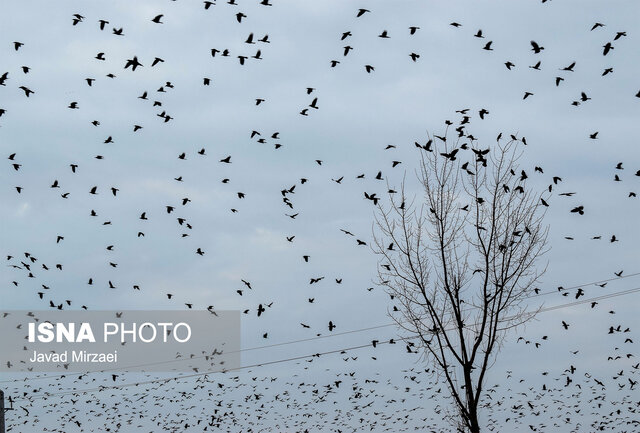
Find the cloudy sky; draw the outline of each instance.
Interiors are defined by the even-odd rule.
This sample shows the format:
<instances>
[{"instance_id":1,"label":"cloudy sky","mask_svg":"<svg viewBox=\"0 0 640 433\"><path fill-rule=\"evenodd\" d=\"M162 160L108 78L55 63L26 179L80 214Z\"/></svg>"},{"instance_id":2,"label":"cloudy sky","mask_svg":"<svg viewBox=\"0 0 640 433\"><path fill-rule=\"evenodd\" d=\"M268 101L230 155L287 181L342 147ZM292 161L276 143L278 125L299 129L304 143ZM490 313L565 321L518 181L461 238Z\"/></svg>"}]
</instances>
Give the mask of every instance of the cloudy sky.
<instances>
[{"instance_id":1,"label":"cloudy sky","mask_svg":"<svg viewBox=\"0 0 640 433\"><path fill-rule=\"evenodd\" d=\"M637 277L620 278L600 287L590 283L638 273L638 199L628 195L640 189L636 126L640 101L636 33L640 7L635 2L555 1L434 2L272 1L269 7L257 1L215 2L206 10L202 1L172 1L63 2L6 1L0 15L0 75L9 72L0 89L0 144L4 161L0 169L0 247L4 256L13 256L2 273L2 310L44 310L70 299L68 309L111 310L208 308L249 311L242 320L242 347L246 349L327 335L330 319L342 335L242 352L244 366L357 346L403 336L394 326L360 330L390 324L390 298L374 283L377 259L368 246L357 246L356 238L371 244L375 208L363 193L383 194L406 176L412 194L419 194L415 180L420 155L413 144L445 132L445 120L461 121L457 110L468 108L472 121L467 127L483 148L492 145L500 132L527 138L521 163L535 188L544 189L558 176L546 220L550 228L550 250L540 263L548 268L538 285L544 293L562 287L582 287L588 299L640 287ZM613 402L626 402L630 385L618 391L613 375L621 369L631 376L636 357L607 362L608 357L633 351L606 334L610 326L637 327L637 293L601 300L594 310L587 304L550 311L510 335L489 378L509 408L518 392L560 378L571 364L593 376L609 378ZM401 345L353 350L359 360L345 361L343 353L239 371L239 383L251 384L253 377L277 377L273 393L289 390L288 381L324 384L345 371L357 371L358 382L377 376L377 409L384 414L418 407L403 428L443 422L434 411L451 403L427 392L406 393L403 370L428 368ZM266 428L292 429L303 412L309 411L308 428L357 428L358 416L331 427L322 423L334 417L332 405L318 401L307 406L281 407L259 422ZM39 421L41 427L60 428L58 417L46 404L68 402L65 395L20 403L31 411L7 414L16 423ZM95 387L97 379L89 377L72 382L43 379L32 384L37 394ZM498 414L494 425L516 430L556 422L553 410L519 425ZM531 299L531 308L561 305L575 300L575 290ZM24 375L3 374L5 393L22 393ZM197 418L211 409L205 397L195 397L186 417ZM16 267L26 251L37 258L33 279ZM601 416L580 396L574 398L594 418ZM578 420L573 419L553 431L575 431ZM186 379L175 386L192 392L195 379ZM539 348L516 341L519 336L537 343L549 336ZM119 384L135 382L140 376L121 374ZM241 387L224 397L242 402ZM271 305L260 319L255 315L258 304ZM251 420L259 403L241 409ZM135 55L143 67L123 69ZM294 187L289 208L281 191ZM531 39L545 48L539 55L531 51ZM113 393L117 399L135 392L126 388ZM105 420L84 420L85 426L99 427ZM579 204L585 207L583 216L568 212ZM153 398L140 407L155 413ZM615 48L604 57L603 46L610 41ZM483 121L476 114L483 108L490 112ZM312 402L303 392L296 402ZM349 399L340 387L335 398ZM110 396L93 395L108 405ZM576 105L583 92L591 99ZM73 26L74 13L84 18ZM21 85L33 91L27 99ZM355 18L360 7L370 11ZM162 13L161 24L150 21ZM575 61L573 71L561 71ZM310 278L325 278L312 286ZM101 31L98 20L109 21ZM25 44L15 51L14 40ZM380 170L385 181L374 180ZM562 319L572 325L563 331ZM481 49L491 40L491 51Z\"/></svg>"}]
</instances>

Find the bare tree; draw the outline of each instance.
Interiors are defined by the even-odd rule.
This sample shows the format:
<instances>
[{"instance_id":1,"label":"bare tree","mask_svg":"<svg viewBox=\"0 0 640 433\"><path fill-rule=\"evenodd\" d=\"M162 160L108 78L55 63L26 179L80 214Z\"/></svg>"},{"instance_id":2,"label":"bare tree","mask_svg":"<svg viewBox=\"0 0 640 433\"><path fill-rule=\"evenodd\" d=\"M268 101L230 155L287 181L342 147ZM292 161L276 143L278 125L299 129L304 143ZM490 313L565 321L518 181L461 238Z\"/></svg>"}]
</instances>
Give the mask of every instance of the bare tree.
<instances>
[{"instance_id":1,"label":"bare tree","mask_svg":"<svg viewBox=\"0 0 640 433\"><path fill-rule=\"evenodd\" d=\"M378 281L398 303L397 313L390 313L399 325L419 341L416 346L447 384L457 410L456 420L460 431L480 432L479 413L488 369L493 365L507 331L533 317L537 311L527 311L524 301L533 291L533 285L545 270L537 268L537 259L546 252L548 228L543 223L548 192L535 192L527 188L527 174L516 164L522 153L521 142L514 137L506 143L498 139L495 148L479 149L473 139L471 146L453 142L444 136L421 147L421 163L417 175L424 197L407 198L404 180L399 194L391 193L389 206L379 205L374 229L375 251L379 256Z\"/></svg>"}]
</instances>

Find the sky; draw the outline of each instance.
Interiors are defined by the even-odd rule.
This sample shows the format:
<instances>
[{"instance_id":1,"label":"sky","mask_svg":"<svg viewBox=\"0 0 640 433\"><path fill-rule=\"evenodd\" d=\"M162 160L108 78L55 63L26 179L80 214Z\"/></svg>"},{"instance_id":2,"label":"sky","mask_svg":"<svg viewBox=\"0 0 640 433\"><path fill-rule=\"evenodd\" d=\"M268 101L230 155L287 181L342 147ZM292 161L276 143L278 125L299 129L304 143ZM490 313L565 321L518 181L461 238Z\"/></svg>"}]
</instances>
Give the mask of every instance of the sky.
<instances>
[{"instance_id":1,"label":"sky","mask_svg":"<svg viewBox=\"0 0 640 433\"><path fill-rule=\"evenodd\" d=\"M2 310L44 310L70 299L68 309L113 310L197 309L250 310L242 319L242 348L277 345L241 353L245 367L406 336L393 326L357 331L391 323L389 297L375 282L377 259L371 248L375 208L363 193L383 194L406 178L412 194L421 195L415 178L420 156L414 144L445 132L445 120L460 122L462 108L472 113L468 129L485 148L501 133L527 137L520 163L534 188L544 189L558 177L545 221L550 227L549 251L539 264L547 269L537 286L551 294L531 299L530 307L550 307L575 301L575 289L563 297L557 287L582 287L588 298L638 288L638 251L637 198L628 195L640 189L640 159L635 136L640 90L635 42L639 7L635 2L556 1L491 2L271 1L272 6L241 0L235 5L218 0L205 10L202 1L48 2L6 1L0 16L0 75L9 72L0 91L0 141L4 163L0 169L0 246L3 256L13 256L1 274ZM217 378L238 385L223 396L259 430L357 429L358 417L343 416L332 426L336 405L316 400L287 382L328 383L338 374L356 371L357 386L376 376L375 411L386 414L409 412L408 428L428 424L447 429L438 411L451 403L433 390L405 392L406 370L430 368L399 344L355 349L351 361L340 353L240 370L237 379ZM609 400L626 406L633 390L616 389L617 371L637 379L636 357L607 361L608 356L630 353L622 336L607 336L609 326L636 329L638 292L586 304L547 311L509 335L489 378L509 411L520 394L562 376L571 364L590 376L610 379ZM296 403L260 417L259 402L242 403L244 390L253 387L256 378L277 378L264 394L289 392ZM583 405L590 416L561 423L553 431L574 431L616 409L611 405L594 409L573 385L549 398ZM486 426L525 432L557 422L552 409L540 416L487 415ZM37 420L40 428L58 429L63 421L52 407L24 399L30 415L18 410L6 416L17 425ZM93 388L102 376L35 380L32 394ZM170 412L195 419L210 411L210 402L194 389L195 377L174 385L195 395ZM136 387L88 395L92 404L131 399ZM37 269L34 280L9 264L24 260L27 251L51 269ZM2 374L4 392L18 396L30 375ZM138 408L153 414L163 389L158 385ZM353 403L343 386L331 394L345 410ZM338 325L333 333L356 332L284 345L277 344L328 335L328 321ZM116 385L139 382L141 375L121 373ZM626 32L605 57L602 47L622 31ZM379 421L371 429L384 432L383 420L367 409L358 408ZM135 55L143 65L134 71L123 67ZM68 408L67 394L45 401ZM84 419L83 426L99 429L105 420ZM281 191L295 186L290 209ZM600 287L589 283L612 279L621 269L623 277ZM272 304L260 319L255 315L259 304ZM539 55L531 52L531 39L545 47ZM118 417L130 419L134 409L120 410ZM141 423L148 428L155 424L149 415ZM483 108L490 112L483 121L476 114ZM584 216L569 212L582 204ZM590 99L575 106L583 91ZM35 91L27 99L21 85ZM101 32L98 19L110 21ZM73 26L73 14L84 16ZM370 11L356 18L360 7ZM150 21L162 13L161 24ZM50 288L40 300L43 284ZM270 43L256 42L266 34ZM242 66L236 56L248 56ZM561 71L575 61L573 71ZM326 277L312 286L308 280ZM492 51L481 49L490 40ZM374 180L380 170L385 181ZM386 29L389 39L377 37ZM15 51L13 41L25 44ZM253 33L255 44L245 42Z\"/></svg>"}]
</instances>

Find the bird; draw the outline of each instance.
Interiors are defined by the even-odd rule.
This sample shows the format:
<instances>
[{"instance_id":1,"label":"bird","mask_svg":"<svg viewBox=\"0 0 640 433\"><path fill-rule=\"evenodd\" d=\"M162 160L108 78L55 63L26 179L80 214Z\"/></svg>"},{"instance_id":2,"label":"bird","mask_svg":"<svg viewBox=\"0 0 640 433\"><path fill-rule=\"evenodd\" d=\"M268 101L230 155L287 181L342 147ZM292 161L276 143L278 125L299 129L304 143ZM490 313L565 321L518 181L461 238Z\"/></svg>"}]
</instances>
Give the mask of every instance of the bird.
<instances>
[{"instance_id":1,"label":"bird","mask_svg":"<svg viewBox=\"0 0 640 433\"><path fill-rule=\"evenodd\" d=\"M584 215L584 206L579 206L575 207L569 212L574 213L578 213L580 215Z\"/></svg>"},{"instance_id":2,"label":"bird","mask_svg":"<svg viewBox=\"0 0 640 433\"><path fill-rule=\"evenodd\" d=\"M614 38L614 42L622 37L626 37L627 35L625 31L619 31L621 32L616 32L616 34Z\"/></svg>"},{"instance_id":3,"label":"bird","mask_svg":"<svg viewBox=\"0 0 640 433\"><path fill-rule=\"evenodd\" d=\"M20 86L19 88L24 92L26 97L28 98L30 95L35 93L34 91L25 86Z\"/></svg>"},{"instance_id":4,"label":"bird","mask_svg":"<svg viewBox=\"0 0 640 433\"><path fill-rule=\"evenodd\" d=\"M543 49L544 51L544 47L540 46L536 41L531 40L530 43L532 47L532 49L530 50L534 51L535 54L539 54Z\"/></svg>"},{"instance_id":5,"label":"bird","mask_svg":"<svg viewBox=\"0 0 640 433\"><path fill-rule=\"evenodd\" d=\"M77 13L75 14L73 14L72 25L74 25L74 26L83 21L85 17Z\"/></svg>"}]
</instances>

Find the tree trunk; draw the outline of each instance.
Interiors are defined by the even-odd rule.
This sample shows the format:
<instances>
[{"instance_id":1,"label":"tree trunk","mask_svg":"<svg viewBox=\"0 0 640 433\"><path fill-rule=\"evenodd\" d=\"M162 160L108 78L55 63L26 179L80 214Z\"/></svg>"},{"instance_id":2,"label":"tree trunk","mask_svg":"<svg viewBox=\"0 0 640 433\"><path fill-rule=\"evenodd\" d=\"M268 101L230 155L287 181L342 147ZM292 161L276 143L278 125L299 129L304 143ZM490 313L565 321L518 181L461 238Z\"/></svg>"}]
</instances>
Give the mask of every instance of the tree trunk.
<instances>
[{"instance_id":1,"label":"tree trunk","mask_svg":"<svg viewBox=\"0 0 640 433\"><path fill-rule=\"evenodd\" d=\"M473 407L469 407L469 417L470 429L470 433L480 433L480 428L478 420L477 406L473 404Z\"/></svg>"},{"instance_id":2,"label":"tree trunk","mask_svg":"<svg viewBox=\"0 0 640 433\"><path fill-rule=\"evenodd\" d=\"M470 433L480 433L480 427L478 419L478 406L477 402L474 397L474 389L471 372L472 368L472 364L467 364L463 366L464 371L464 375L466 396L466 406L467 406L469 429Z\"/></svg>"}]
</instances>

